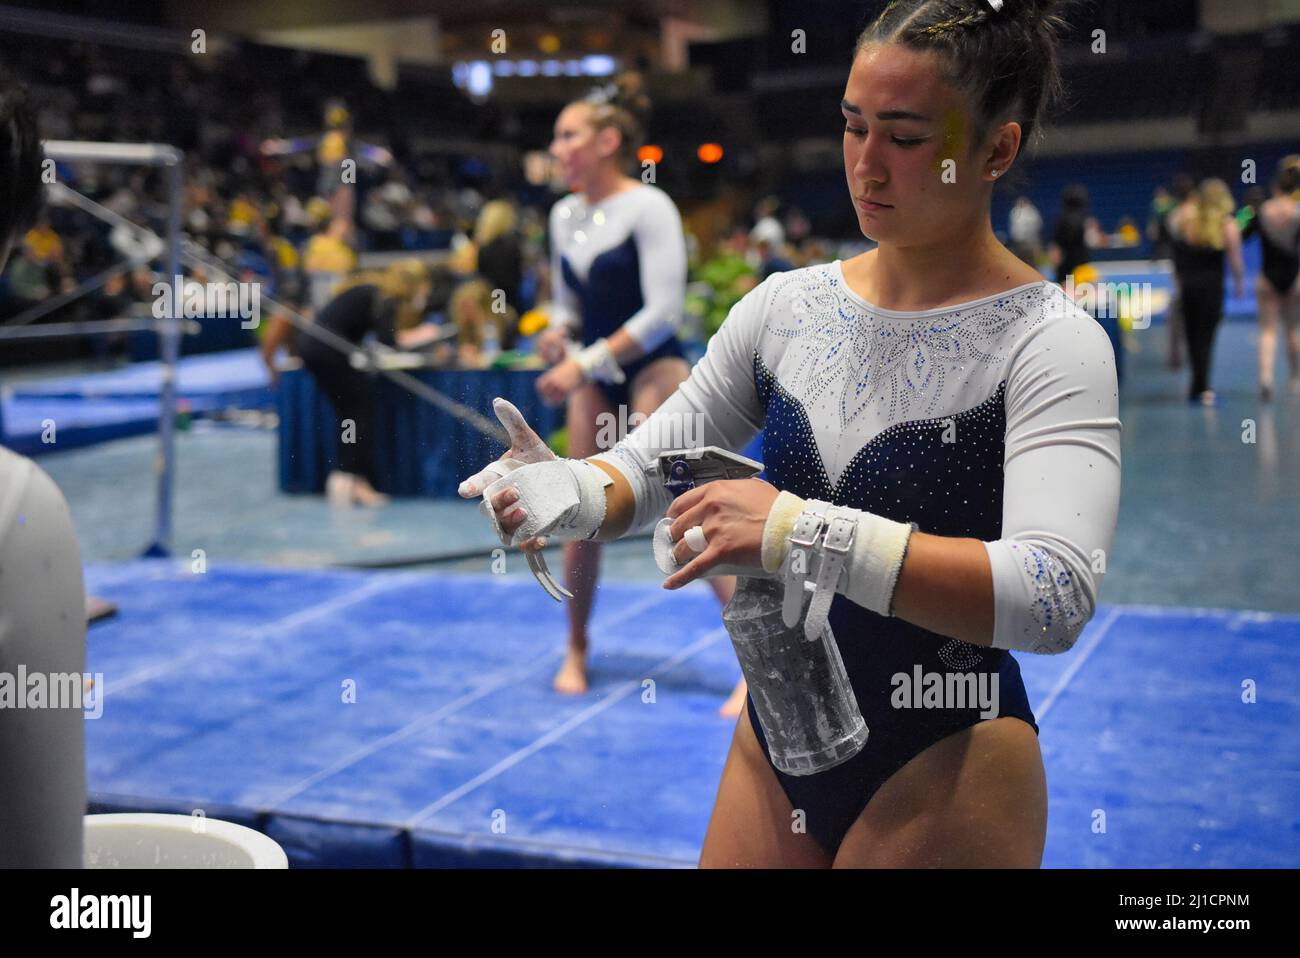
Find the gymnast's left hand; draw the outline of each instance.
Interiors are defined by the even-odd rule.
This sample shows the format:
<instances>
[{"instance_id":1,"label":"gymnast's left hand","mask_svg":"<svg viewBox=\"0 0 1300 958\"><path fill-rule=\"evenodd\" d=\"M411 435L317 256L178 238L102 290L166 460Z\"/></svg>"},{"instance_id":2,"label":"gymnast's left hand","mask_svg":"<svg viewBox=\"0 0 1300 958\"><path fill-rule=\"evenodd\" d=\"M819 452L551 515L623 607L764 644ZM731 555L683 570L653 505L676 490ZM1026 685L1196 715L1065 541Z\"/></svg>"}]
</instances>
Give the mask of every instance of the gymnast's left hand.
<instances>
[{"instance_id":1,"label":"gymnast's left hand","mask_svg":"<svg viewBox=\"0 0 1300 958\"><path fill-rule=\"evenodd\" d=\"M582 369L572 357L559 363L538 378L536 385L537 392L548 405L557 406L563 403L571 393L581 386L585 379Z\"/></svg>"},{"instance_id":2,"label":"gymnast's left hand","mask_svg":"<svg viewBox=\"0 0 1300 958\"><path fill-rule=\"evenodd\" d=\"M664 588L676 589L696 579L717 564L733 564L761 569L763 533L770 510L780 491L776 487L762 480L749 478L738 480L718 480L688 491L674 500L664 515L673 520L670 530L674 559L681 568L665 580ZM696 554L683 539L687 530L697 525L702 527L707 545L703 553Z\"/></svg>"}]
</instances>

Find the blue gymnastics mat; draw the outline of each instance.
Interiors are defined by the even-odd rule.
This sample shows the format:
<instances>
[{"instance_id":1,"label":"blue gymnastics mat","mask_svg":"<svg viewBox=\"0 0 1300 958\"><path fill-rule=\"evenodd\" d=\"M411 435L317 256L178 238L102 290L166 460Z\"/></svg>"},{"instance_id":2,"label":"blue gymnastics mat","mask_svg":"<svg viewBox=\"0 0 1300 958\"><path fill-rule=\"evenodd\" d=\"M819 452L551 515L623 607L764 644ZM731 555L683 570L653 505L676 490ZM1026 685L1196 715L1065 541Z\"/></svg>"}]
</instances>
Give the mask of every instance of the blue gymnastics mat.
<instances>
[{"instance_id":1,"label":"blue gymnastics mat","mask_svg":"<svg viewBox=\"0 0 1300 958\"><path fill-rule=\"evenodd\" d=\"M565 645L565 612L526 577L281 569L216 563L196 574L187 562L146 560L87 567L87 590L120 604L120 615L90 629L88 670L104 673L103 715L87 722L88 781L92 812L138 810L208 815L257 827L283 844L293 866L692 866L697 859L734 725L716 711L740 674L712 592L700 582L673 594L653 584L603 582L592 622L592 693L580 698L558 697L549 686ZM1295 866L1300 860L1297 798L1300 667L1291 651L1300 637L1300 616L1103 606L1072 652L1058 657L1019 656L1040 725L1051 793L1046 866ZM1258 704L1242 703L1242 682L1258 689Z\"/></svg>"},{"instance_id":2,"label":"blue gymnastics mat","mask_svg":"<svg viewBox=\"0 0 1300 958\"><path fill-rule=\"evenodd\" d=\"M6 389L0 399L0 442L21 454L35 456L150 432L157 428L163 368L160 362L142 362L114 370L25 382ZM195 416L230 407L249 408L268 407L274 404L267 373L256 349L247 349L182 358L178 363L177 394ZM56 443L41 442L46 419L56 424Z\"/></svg>"}]
</instances>

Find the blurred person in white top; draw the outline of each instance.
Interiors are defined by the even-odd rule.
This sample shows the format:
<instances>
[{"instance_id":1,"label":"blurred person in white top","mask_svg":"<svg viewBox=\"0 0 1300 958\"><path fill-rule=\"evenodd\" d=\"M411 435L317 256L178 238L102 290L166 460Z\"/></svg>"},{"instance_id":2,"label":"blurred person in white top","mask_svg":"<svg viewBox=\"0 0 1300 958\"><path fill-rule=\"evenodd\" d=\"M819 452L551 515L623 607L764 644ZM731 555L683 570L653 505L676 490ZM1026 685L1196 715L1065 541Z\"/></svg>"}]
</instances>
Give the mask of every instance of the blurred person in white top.
<instances>
[{"instance_id":1,"label":"blurred person in white top","mask_svg":"<svg viewBox=\"0 0 1300 958\"><path fill-rule=\"evenodd\" d=\"M85 786L84 717L79 703L57 702L52 694L56 676L71 676L79 693L85 668L86 609L80 555L67 504L53 481L30 460L0 448L0 867L81 868ZM14 243L36 219L44 194L41 184L43 153L33 112L23 91L0 88L0 270L5 263ZM35 697L32 680L42 676L51 694Z\"/></svg>"}]
</instances>

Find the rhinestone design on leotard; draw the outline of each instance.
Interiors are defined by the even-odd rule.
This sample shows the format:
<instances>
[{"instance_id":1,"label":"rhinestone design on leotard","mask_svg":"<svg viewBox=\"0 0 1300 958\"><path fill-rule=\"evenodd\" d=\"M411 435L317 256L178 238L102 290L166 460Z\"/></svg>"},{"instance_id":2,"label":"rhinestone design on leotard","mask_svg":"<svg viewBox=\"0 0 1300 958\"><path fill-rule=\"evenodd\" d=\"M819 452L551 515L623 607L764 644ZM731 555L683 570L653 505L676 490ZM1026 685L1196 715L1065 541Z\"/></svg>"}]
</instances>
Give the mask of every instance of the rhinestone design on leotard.
<instances>
[{"instance_id":1,"label":"rhinestone design on leotard","mask_svg":"<svg viewBox=\"0 0 1300 958\"><path fill-rule=\"evenodd\" d=\"M855 453L838 482L832 483L818 456L805 409L754 354L755 379L760 399L768 410L762 452L768 481L801 497L833 502L900 521L917 521L922 531L938 535L993 540L1000 535L1003 483L1004 383L1000 383L994 395L974 408L941 418L898 423L879 433ZM983 663L988 649L928 634L926 638L913 638L931 645L948 668L964 672ZM881 618L850 603L849 617L877 623L868 630L880 634ZM961 442L943 441L950 428L963 438Z\"/></svg>"},{"instance_id":2,"label":"rhinestone design on leotard","mask_svg":"<svg viewBox=\"0 0 1300 958\"><path fill-rule=\"evenodd\" d=\"M763 452L769 481L800 496L839 503L901 521L916 521L924 533L996 541L1001 535L1007 382L1002 378L989 395L989 374L1004 370L1012 346L1039 324L1066 307L1060 288L1044 282L983 302L926 316L897 316L866 309L845 290L835 263L776 276L764 329L753 355L756 388L767 413ZM1032 556L1025 568L1040 597L1034 610L1044 651L1071 640L1066 631L1081 620L1083 598L1066 569L1047 552L1025 546ZM942 640L936 654L951 669L977 667L989 650L954 640ZM963 397L987 399L953 411Z\"/></svg>"},{"instance_id":3,"label":"rhinestone design on leotard","mask_svg":"<svg viewBox=\"0 0 1300 958\"><path fill-rule=\"evenodd\" d=\"M1037 631L1025 630L1025 634L1031 637L1034 652L1048 654L1061 653L1071 648L1080 631L1091 615L1069 569L1049 552L1035 546L1012 542L1011 547L1014 552L1023 556L1023 568L1036 589L1036 598L1030 610L1037 627Z\"/></svg>"},{"instance_id":4,"label":"rhinestone design on leotard","mask_svg":"<svg viewBox=\"0 0 1300 958\"><path fill-rule=\"evenodd\" d=\"M846 296L833 263L780 276L771 295L774 304L763 334L790 341L787 347L798 359L781 365L781 382L809 408L828 406L823 397L829 391L836 406L836 420L826 424L840 433L871 427L858 422L866 416L881 428L891 423L934 416L979 366L1000 365L1007 359L1005 349L1017 338L1004 335L1013 326L1023 335L1046 317L1045 300L1058 290L1045 282L978 305L923 317L898 317L865 310ZM854 436L865 442L871 435Z\"/></svg>"}]
</instances>

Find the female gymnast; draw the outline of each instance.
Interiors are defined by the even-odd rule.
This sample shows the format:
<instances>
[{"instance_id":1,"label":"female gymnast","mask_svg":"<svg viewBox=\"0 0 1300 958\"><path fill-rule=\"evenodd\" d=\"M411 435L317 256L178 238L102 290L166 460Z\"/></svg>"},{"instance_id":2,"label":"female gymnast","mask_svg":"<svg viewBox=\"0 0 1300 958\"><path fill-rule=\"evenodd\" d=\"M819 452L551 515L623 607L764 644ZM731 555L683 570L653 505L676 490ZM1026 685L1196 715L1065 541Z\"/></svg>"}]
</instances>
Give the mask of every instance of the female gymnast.
<instances>
[{"instance_id":1,"label":"female gymnast","mask_svg":"<svg viewBox=\"0 0 1300 958\"><path fill-rule=\"evenodd\" d=\"M1300 160L1289 156L1280 163L1272 185L1274 194L1260 205L1259 213L1243 236L1257 230L1261 238L1262 266L1256 281L1256 291L1260 329L1258 349L1260 396L1265 403L1273 398L1275 360L1279 325L1283 325L1289 371L1289 390L1292 395L1300 395L1300 202L1295 197L1300 188Z\"/></svg>"},{"instance_id":2,"label":"female gymnast","mask_svg":"<svg viewBox=\"0 0 1300 958\"><path fill-rule=\"evenodd\" d=\"M616 81L565 107L556 120L551 151L572 193L553 205L549 223L552 251L552 328L539 337L539 353L554 366L537 381L538 392L550 405L567 401L568 452L572 456L587 457L601 451L597 441L615 425L653 412L690 374L675 332L682 318L686 276L686 252L680 216L671 199L656 187L624 173L640 145L649 104L637 74L625 74ZM601 549L597 542L572 542L565 546L566 584L575 597L568 605L570 628L568 654L553 682L556 690L575 695L586 691L587 626L593 603ZM725 714L738 715L745 695L742 681L723 708ZM724 605L734 590L734 577L710 583ZM585 347L569 354L568 337L579 338Z\"/></svg>"},{"instance_id":3,"label":"female gymnast","mask_svg":"<svg viewBox=\"0 0 1300 958\"><path fill-rule=\"evenodd\" d=\"M1120 483L1120 428L1114 352L1101 325L996 240L990 224L990 196L1058 90L1059 0L898 0L860 36L842 99L845 175L863 233L880 246L852 259L773 275L738 302L690 376L645 425L611 450L584 461L534 455L538 440L506 402L496 403L519 460L488 465L485 509L501 536L531 552L547 537L613 539L667 512L678 565L664 585L676 589L725 565L804 584L789 541L797 523L807 568L819 568L818 596L834 588L829 617L870 738L851 760L813 775L790 777L772 765L751 698L737 725L702 849L700 866L1039 866L1046 837L1047 791L1035 720L1011 649L1051 655L1069 650L1094 612L1117 517ZM738 451L762 428L768 480L714 481L674 499L647 477L655 418L697 413L706 419L704 442ZM941 695L924 708L897 689L918 671L943 683L960 676L998 691L993 709Z\"/></svg>"}]
</instances>

